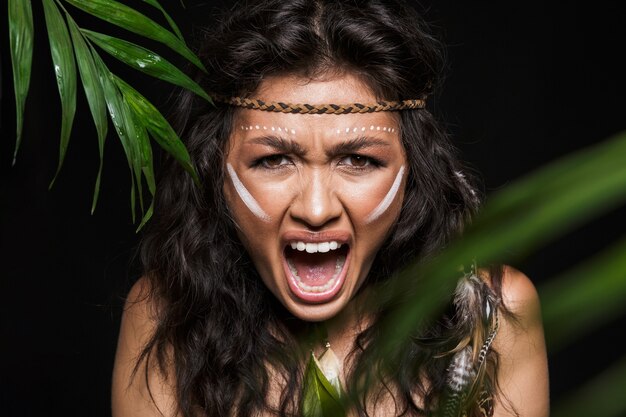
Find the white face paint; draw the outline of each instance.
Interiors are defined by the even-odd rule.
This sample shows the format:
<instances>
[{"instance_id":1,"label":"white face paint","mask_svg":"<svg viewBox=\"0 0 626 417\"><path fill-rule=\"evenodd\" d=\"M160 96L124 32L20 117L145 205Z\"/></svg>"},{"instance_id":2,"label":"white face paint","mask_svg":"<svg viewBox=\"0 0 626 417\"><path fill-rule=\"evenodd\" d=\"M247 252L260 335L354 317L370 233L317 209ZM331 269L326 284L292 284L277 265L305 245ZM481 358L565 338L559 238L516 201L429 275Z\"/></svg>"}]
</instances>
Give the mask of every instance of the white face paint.
<instances>
[{"instance_id":1,"label":"white face paint","mask_svg":"<svg viewBox=\"0 0 626 417\"><path fill-rule=\"evenodd\" d=\"M390 133L396 133L396 128L389 127L383 126L377 126L371 125L368 127L365 126L361 127L345 128L345 131L343 128L339 129L333 129L336 134L340 134L345 133L345 134L352 133L364 132L368 131L374 131Z\"/></svg>"},{"instance_id":2,"label":"white face paint","mask_svg":"<svg viewBox=\"0 0 626 417\"><path fill-rule=\"evenodd\" d=\"M386 195L376 208L370 213L366 219L366 223L370 223L378 218L388 209L395 198L402 182L404 171L405 170L404 166L401 166L395 179L390 189Z\"/></svg>"},{"instance_id":3,"label":"white face paint","mask_svg":"<svg viewBox=\"0 0 626 417\"><path fill-rule=\"evenodd\" d=\"M245 131L258 130L262 130L266 131L270 130L275 132L279 132L290 133L295 136L296 131L292 128L271 126L259 125L252 125L246 126L242 125L241 124L240 129Z\"/></svg>"},{"instance_id":4,"label":"white face paint","mask_svg":"<svg viewBox=\"0 0 626 417\"><path fill-rule=\"evenodd\" d=\"M236 191L239 196L243 202L254 215L260 219L266 222L270 222L271 220L270 216L265 212L239 179L234 169L230 163L227 163L227 169Z\"/></svg>"}]
</instances>

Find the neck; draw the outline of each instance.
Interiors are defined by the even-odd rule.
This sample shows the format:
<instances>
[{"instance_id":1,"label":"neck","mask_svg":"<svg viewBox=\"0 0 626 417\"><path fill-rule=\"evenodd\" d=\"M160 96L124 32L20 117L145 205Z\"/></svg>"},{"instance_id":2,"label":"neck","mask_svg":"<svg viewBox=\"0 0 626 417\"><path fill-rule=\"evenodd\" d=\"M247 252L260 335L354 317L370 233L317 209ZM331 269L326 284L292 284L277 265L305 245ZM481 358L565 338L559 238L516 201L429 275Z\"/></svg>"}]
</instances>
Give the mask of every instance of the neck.
<instances>
[{"instance_id":1,"label":"neck","mask_svg":"<svg viewBox=\"0 0 626 417\"><path fill-rule=\"evenodd\" d=\"M370 321L367 313L362 307L365 294L361 293L354 297L339 314L321 323L320 326L324 328L326 335L326 340L315 340L313 348L317 355L325 350L324 344L327 340L340 361L343 362L348 354L352 351L357 335L367 327Z\"/></svg>"}]
</instances>

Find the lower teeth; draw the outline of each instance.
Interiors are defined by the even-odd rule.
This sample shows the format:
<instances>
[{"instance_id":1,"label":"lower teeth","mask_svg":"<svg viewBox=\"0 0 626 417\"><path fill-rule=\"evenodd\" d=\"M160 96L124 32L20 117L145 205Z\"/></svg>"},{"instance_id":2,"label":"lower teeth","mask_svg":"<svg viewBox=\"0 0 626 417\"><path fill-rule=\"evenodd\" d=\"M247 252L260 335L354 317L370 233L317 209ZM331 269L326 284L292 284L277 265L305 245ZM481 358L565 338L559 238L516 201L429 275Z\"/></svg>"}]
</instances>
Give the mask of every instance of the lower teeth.
<instances>
[{"instance_id":1,"label":"lower teeth","mask_svg":"<svg viewBox=\"0 0 626 417\"><path fill-rule=\"evenodd\" d=\"M339 275L342 270L345 263L346 257L344 256L338 256L336 263L335 272L333 276L326 284L318 286L313 286L303 283L301 279L298 275L297 270L290 260L287 258L287 263L290 270L296 282L298 287L307 292L319 293L324 292L330 289L335 283Z\"/></svg>"}]
</instances>

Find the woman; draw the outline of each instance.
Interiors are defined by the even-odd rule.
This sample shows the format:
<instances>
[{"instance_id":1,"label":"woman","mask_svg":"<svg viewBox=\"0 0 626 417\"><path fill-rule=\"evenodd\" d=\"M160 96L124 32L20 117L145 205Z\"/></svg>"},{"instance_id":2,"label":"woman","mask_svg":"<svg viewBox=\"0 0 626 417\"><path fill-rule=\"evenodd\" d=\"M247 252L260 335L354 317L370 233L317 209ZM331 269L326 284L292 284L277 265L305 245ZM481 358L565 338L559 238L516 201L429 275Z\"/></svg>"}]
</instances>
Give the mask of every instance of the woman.
<instances>
[{"instance_id":1,"label":"woman","mask_svg":"<svg viewBox=\"0 0 626 417\"><path fill-rule=\"evenodd\" d=\"M185 92L178 103L179 127L202 180L201 188L171 159L164 165L154 217L141 247L146 274L131 290L123 318L113 378L114 416L155 416L296 415L310 411L308 361L317 364L342 399L347 415L448 415L542 416L548 414L547 365L537 295L528 277L510 268L475 271L462 280L444 315L416 330L406 348L387 358L376 360L375 347L387 309L373 305L375 286L391 281L407 262L432 255L458 234L479 203L449 140L423 105L436 86L443 66L439 45L413 10L396 1L265 0L234 8L216 29L208 33L199 54L209 72L195 77L215 98L215 107Z\"/></svg>"}]
</instances>

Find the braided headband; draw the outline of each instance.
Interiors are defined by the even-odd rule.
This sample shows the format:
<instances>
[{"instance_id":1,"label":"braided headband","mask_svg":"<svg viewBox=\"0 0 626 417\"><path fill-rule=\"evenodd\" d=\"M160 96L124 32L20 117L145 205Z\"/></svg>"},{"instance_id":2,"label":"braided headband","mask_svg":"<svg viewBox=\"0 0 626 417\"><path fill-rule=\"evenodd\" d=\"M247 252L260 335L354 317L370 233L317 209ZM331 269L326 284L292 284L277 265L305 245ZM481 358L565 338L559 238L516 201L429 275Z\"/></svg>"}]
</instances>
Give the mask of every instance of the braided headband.
<instances>
[{"instance_id":1,"label":"braided headband","mask_svg":"<svg viewBox=\"0 0 626 417\"><path fill-rule=\"evenodd\" d=\"M368 113L384 111L395 111L411 109L421 109L425 107L425 100L417 99L398 101L380 101L373 104L350 103L348 104L320 104L316 105L308 104L297 104L277 102L267 102L257 99L251 99L240 97L229 97L214 95L212 97L215 101L243 108L274 112L297 114L333 114Z\"/></svg>"}]
</instances>

